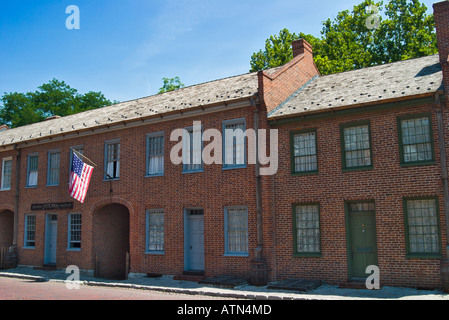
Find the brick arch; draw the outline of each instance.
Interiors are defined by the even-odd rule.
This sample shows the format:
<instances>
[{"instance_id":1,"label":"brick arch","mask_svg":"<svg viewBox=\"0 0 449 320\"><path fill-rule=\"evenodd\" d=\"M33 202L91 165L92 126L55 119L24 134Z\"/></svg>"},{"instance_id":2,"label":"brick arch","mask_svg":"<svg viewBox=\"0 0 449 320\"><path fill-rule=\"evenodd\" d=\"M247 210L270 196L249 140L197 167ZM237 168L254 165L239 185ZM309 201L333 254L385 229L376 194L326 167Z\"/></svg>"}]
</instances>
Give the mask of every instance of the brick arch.
<instances>
[{"instance_id":1,"label":"brick arch","mask_svg":"<svg viewBox=\"0 0 449 320\"><path fill-rule=\"evenodd\" d=\"M93 214L100 209L105 206L111 204L120 204L124 206L128 209L130 216L134 215L134 211L133 207L130 202L122 198L118 197L106 197L96 202L91 206L90 210Z\"/></svg>"},{"instance_id":2,"label":"brick arch","mask_svg":"<svg viewBox=\"0 0 449 320\"><path fill-rule=\"evenodd\" d=\"M103 278L118 280L122 280L127 278L129 270L129 253L130 247L129 243L130 233L130 216L132 213L132 207L125 200L118 198L110 198L97 202L93 210L93 242L92 240L95 276Z\"/></svg>"},{"instance_id":3,"label":"brick arch","mask_svg":"<svg viewBox=\"0 0 449 320\"><path fill-rule=\"evenodd\" d=\"M8 210L14 212L14 207L10 205L6 204L0 204L0 214L3 211Z\"/></svg>"}]
</instances>

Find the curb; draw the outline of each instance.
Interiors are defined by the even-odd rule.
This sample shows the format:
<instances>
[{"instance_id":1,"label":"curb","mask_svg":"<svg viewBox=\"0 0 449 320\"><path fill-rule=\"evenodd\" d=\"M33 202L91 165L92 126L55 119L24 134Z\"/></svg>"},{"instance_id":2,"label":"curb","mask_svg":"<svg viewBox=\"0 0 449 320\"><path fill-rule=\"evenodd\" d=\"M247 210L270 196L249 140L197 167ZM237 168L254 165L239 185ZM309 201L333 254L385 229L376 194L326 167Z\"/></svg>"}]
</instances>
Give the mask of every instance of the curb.
<instances>
[{"instance_id":1,"label":"curb","mask_svg":"<svg viewBox=\"0 0 449 320\"><path fill-rule=\"evenodd\" d=\"M303 297L283 296L276 296L271 293L263 294L247 292L237 293L239 292L230 292L208 291L197 289L172 288L133 284L109 283L92 281L80 281L71 283L89 286L104 287L128 289L144 290L162 292L174 294L198 295L236 299L257 300L317 300L315 299L308 299ZM36 281L37 282L51 282L66 283L66 280L56 279L50 279L45 277L20 274L6 273L0 273L0 277L4 277L13 278Z\"/></svg>"},{"instance_id":2,"label":"curb","mask_svg":"<svg viewBox=\"0 0 449 320\"><path fill-rule=\"evenodd\" d=\"M25 275L23 274L4 273L0 273L0 277L16 278L21 279L28 280L32 280L38 282L47 282L51 280L44 277L38 276Z\"/></svg>"}]
</instances>

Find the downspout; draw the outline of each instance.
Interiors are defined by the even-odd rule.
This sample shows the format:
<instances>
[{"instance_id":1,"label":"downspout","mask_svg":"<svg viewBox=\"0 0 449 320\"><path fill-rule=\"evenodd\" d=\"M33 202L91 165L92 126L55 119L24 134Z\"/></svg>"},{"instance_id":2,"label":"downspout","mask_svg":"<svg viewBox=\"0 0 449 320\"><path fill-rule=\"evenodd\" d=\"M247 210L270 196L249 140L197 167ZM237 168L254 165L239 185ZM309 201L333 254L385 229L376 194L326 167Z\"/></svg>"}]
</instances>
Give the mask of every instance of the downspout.
<instances>
[{"instance_id":1,"label":"downspout","mask_svg":"<svg viewBox=\"0 0 449 320\"><path fill-rule=\"evenodd\" d=\"M444 135L444 122L442 112L442 108L440 100L440 95L436 92L434 96L435 102L435 108L437 121L438 139L440 158L441 171L443 187L443 201L445 217L446 227L446 259L449 259L449 191L448 174L446 152L445 142Z\"/></svg>"},{"instance_id":2,"label":"downspout","mask_svg":"<svg viewBox=\"0 0 449 320\"><path fill-rule=\"evenodd\" d=\"M262 213L262 192L261 183L260 166L258 154L259 150L259 141L258 137L259 123L259 110L255 104L254 99L251 99L251 105L255 108L254 115L254 125L256 144L255 152L256 152L255 170L256 188L256 210L257 232L257 247L255 250L255 260L262 260L263 240L263 236Z\"/></svg>"},{"instance_id":3,"label":"downspout","mask_svg":"<svg viewBox=\"0 0 449 320\"><path fill-rule=\"evenodd\" d=\"M13 242L13 246L17 248L18 240L18 215L20 199L20 177L21 169L20 171L21 163L21 149L17 149L19 148L15 144L14 149L17 152L16 157L16 167L15 188L15 198L14 217L14 221Z\"/></svg>"},{"instance_id":4,"label":"downspout","mask_svg":"<svg viewBox=\"0 0 449 320\"><path fill-rule=\"evenodd\" d=\"M254 116L254 125L256 145L255 148L256 155L255 156L255 169L256 189L255 193L256 199L256 210L257 232L257 246L255 250L255 257L250 263L250 284L256 286L265 286L267 283L267 264L263 257L263 235L262 212L262 192L259 157L259 146L258 148L259 141L258 137L259 125L259 116L260 114L259 109L256 105L254 99L251 99L251 106L255 107Z\"/></svg>"}]
</instances>

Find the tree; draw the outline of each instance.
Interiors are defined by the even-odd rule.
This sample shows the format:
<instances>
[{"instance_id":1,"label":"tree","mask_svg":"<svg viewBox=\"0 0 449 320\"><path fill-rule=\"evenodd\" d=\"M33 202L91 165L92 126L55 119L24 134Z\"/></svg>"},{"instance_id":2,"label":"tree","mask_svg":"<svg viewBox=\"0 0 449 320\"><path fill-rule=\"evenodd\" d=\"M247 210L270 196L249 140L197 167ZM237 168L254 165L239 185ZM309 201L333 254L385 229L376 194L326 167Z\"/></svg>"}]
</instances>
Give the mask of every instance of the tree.
<instances>
[{"instance_id":1,"label":"tree","mask_svg":"<svg viewBox=\"0 0 449 320\"><path fill-rule=\"evenodd\" d=\"M0 123L5 124L13 128L42 121L49 117L57 115L64 116L102 107L113 104L111 101L107 100L101 92L89 92L83 95L79 94L76 89L72 88L63 81L53 79L47 83L39 86L37 91L25 93L5 93L1 100L4 106L0 106ZM113 102L118 104L118 101Z\"/></svg>"},{"instance_id":2,"label":"tree","mask_svg":"<svg viewBox=\"0 0 449 320\"><path fill-rule=\"evenodd\" d=\"M158 94L176 90L184 87L185 86L182 82L181 84L180 78L176 76L175 78L163 78L163 86L159 89Z\"/></svg>"},{"instance_id":3,"label":"tree","mask_svg":"<svg viewBox=\"0 0 449 320\"><path fill-rule=\"evenodd\" d=\"M382 1L365 0L351 10L340 11L333 20L327 19L323 24L320 39L310 35L290 33L287 29L283 29L278 36L271 36L266 42L265 50L254 53L251 59L251 72L282 65L292 58L291 42L300 37L309 42L314 48L314 60L321 74L329 74L363 68L371 66L434 54L438 52L436 41L435 24L433 15L426 15L426 6L417 0L391 0L384 6Z\"/></svg>"}]
</instances>

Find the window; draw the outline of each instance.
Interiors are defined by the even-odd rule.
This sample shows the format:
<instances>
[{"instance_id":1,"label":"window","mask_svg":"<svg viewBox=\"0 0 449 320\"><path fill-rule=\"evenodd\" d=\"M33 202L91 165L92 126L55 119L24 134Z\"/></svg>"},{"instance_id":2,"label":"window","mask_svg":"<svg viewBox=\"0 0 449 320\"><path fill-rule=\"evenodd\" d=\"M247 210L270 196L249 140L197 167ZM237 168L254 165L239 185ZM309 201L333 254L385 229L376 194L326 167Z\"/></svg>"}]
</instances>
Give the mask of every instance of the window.
<instances>
[{"instance_id":1,"label":"window","mask_svg":"<svg viewBox=\"0 0 449 320\"><path fill-rule=\"evenodd\" d=\"M164 132L159 132L161 133L156 133L147 135L147 167L146 176L156 176L164 174Z\"/></svg>"},{"instance_id":2,"label":"window","mask_svg":"<svg viewBox=\"0 0 449 320\"><path fill-rule=\"evenodd\" d=\"M363 124L356 124L344 125L341 127L342 143L342 151L343 169L372 168L372 159L370 137L370 126L368 122Z\"/></svg>"},{"instance_id":3,"label":"window","mask_svg":"<svg viewBox=\"0 0 449 320\"><path fill-rule=\"evenodd\" d=\"M183 159L183 172L199 172L203 171L202 152L203 145L202 142L202 130L193 130L197 127L192 127L184 129L183 142L183 151L182 155Z\"/></svg>"},{"instance_id":4,"label":"window","mask_svg":"<svg viewBox=\"0 0 449 320\"><path fill-rule=\"evenodd\" d=\"M25 218L25 233L24 246L30 248L34 248L35 246L35 242L36 222L36 216L34 215L26 215Z\"/></svg>"},{"instance_id":5,"label":"window","mask_svg":"<svg viewBox=\"0 0 449 320\"><path fill-rule=\"evenodd\" d=\"M73 249L77 250L81 249L81 214L77 213L70 213L68 216L68 249Z\"/></svg>"},{"instance_id":6,"label":"window","mask_svg":"<svg viewBox=\"0 0 449 320\"><path fill-rule=\"evenodd\" d=\"M437 257L441 257L441 245L438 203L437 198L419 198L417 199L404 199L405 218L407 255L410 257L422 256Z\"/></svg>"},{"instance_id":7,"label":"window","mask_svg":"<svg viewBox=\"0 0 449 320\"><path fill-rule=\"evenodd\" d=\"M225 210L225 254L232 255L248 255L248 211L247 207L226 207Z\"/></svg>"},{"instance_id":8,"label":"window","mask_svg":"<svg viewBox=\"0 0 449 320\"><path fill-rule=\"evenodd\" d=\"M317 150L317 135L316 131L305 131L301 132L291 132L291 159L292 173L294 174L313 173L318 171Z\"/></svg>"},{"instance_id":9,"label":"window","mask_svg":"<svg viewBox=\"0 0 449 320\"><path fill-rule=\"evenodd\" d=\"M398 119L399 131L399 142L400 148L401 164L420 164L433 163L434 159L433 143L431 121L430 115L428 116L423 116L411 118L409 117L402 117Z\"/></svg>"},{"instance_id":10,"label":"window","mask_svg":"<svg viewBox=\"0 0 449 320\"><path fill-rule=\"evenodd\" d=\"M58 151L50 151L48 154L48 164L47 181L47 185L50 186L54 186L59 185L60 160L60 152Z\"/></svg>"},{"instance_id":11,"label":"window","mask_svg":"<svg viewBox=\"0 0 449 320\"><path fill-rule=\"evenodd\" d=\"M320 223L319 204L300 204L293 206L294 238L294 254L300 256L320 256L321 250L321 240Z\"/></svg>"},{"instance_id":12,"label":"window","mask_svg":"<svg viewBox=\"0 0 449 320\"><path fill-rule=\"evenodd\" d=\"M148 210L147 213L147 253L164 253L164 210Z\"/></svg>"},{"instance_id":13,"label":"window","mask_svg":"<svg viewBox=\"0 0 449 320\"><path fill-rule=\"evenodd\" d=\"M10 190L11 188L12 165L12 158L4 158L2 162L2 171L1 182L1 186L0 190Z\"/></svg>"},{"instance_id":14,"label":"window","mask_svg":"<svg viewBox=\"0 0 449 320\"><path fill-rule=\"evenodd\" d=\"M239 119L235 120L223 121L224 143L223 168L239 168L246 167L245 150L245 134L246 128L245 119Z\"/></svg>"},{"instance_id":15,"label":"window","mask_svg":"<svg viewBox=\"0 0 449 320\"><path fill-rule=\"evenodd\" d=\"M116 140L110 142L106 142L105 147L105 170L107 174L105 177L106 180L111 179L118 179L120 176L120 142Z\"/></svg>"},{"instance_id":16,"label":"window","mask_svg":"<svg viewBox=\"0 0 449 320\"><path fill-rule=\"evenodd\" d=\"M28 156L27 180L27 182L26 186L29 187L36 187L38 182L38 156L37 154L33 154Z\"/></svg>"}]
</instances>

